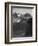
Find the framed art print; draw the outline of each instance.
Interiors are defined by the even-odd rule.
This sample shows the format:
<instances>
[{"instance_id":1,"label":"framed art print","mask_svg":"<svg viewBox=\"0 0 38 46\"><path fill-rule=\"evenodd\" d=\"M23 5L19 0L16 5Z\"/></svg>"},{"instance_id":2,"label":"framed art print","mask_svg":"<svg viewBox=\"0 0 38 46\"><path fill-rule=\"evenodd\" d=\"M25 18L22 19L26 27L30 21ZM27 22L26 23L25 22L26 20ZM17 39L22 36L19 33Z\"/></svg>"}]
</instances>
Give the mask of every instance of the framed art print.
<instances>
[{"instance_id":1,"label":"framed art print","mask_svg":"<svg viewBox=\"0 0 38 46\"><path fill-rule=\"evenodd\" d=\"M20 3L12 2L6 2L5 5L5 43L21 43L32 42L36 42L37 40L37 4L24 3Z\"/></svg>"}]
</instances>

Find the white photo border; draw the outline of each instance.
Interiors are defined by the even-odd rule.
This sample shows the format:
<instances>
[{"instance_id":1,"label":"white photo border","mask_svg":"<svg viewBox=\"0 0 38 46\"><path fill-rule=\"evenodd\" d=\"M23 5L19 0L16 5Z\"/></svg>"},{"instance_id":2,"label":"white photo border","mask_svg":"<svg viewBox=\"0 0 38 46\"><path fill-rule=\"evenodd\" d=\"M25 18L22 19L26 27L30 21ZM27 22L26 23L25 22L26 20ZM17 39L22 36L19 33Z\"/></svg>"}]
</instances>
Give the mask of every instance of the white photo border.
<instances>
[{"instance_id":1,"label":"white photo border","mask_svg":"<svg viewBox=\"0 0 38 46\"><path fill-rule=\"evenodd\" d=\"M36 39L36 6L28 5L22 5L14 4L10 4L9 7L9 40L10 42L14 42L25 41L31 41ZM33 10L33 26L32 29L33 27L32 33L33 31L32 37L25 37L15 38L11 39L11 6L18 6L29 7L34 7Z\"/></svg>"}]
</instances>

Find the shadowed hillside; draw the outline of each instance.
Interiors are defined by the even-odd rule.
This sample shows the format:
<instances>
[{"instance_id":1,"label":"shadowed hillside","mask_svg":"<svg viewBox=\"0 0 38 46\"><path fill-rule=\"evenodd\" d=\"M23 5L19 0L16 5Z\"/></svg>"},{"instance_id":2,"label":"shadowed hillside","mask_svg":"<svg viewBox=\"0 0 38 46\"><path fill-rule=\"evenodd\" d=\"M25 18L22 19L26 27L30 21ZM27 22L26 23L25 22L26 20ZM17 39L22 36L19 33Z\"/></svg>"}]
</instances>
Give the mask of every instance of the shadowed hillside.
<instances>
[{"instance_id":1,"label":"shadowed hillside","mask_svg":"<svg viewBox=\"0 0 38 46\"><path fill-rule=\"evenodd\" d=\"M12 29L11 34L12 32L12 37L27 37L32 36L32 17L29 13L23 14L25 15L14 13L12 17L12 21L11 19L12 25L11 23L12 28L10 29Z\"/></svg>"}]
</instances>

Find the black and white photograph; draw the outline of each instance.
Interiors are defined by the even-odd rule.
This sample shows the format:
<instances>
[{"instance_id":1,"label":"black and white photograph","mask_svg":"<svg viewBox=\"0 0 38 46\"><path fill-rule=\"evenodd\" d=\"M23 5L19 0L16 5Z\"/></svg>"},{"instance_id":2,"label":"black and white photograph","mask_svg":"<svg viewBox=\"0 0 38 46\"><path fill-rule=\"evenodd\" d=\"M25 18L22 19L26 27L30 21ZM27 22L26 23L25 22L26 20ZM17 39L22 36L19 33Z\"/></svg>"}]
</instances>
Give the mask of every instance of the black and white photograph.
<instances>
[{"instance_id":1,"label":"black and white photograph","mask_svg":"<svg viewBox=\"0 0 38 46\"><path fill-rule=\"evenodd\" d=\"M31 9L25 8L21 8L15 7L17 8L10 7L12 8L11 11L12 9L11 16L11 38L14 37L32 37L32 9L30 8Z\"/></svg>"},{"instance_id":2,"label":"black and white photograph","mask_svg":"<svg viewBox=\"0 0 38 46\"><path fill-rule=\"evenodd\" d=\"M37 25L36 21L37 22L36 18L37 14L36 11L37 13L37 5L35 4L30 4L26 3L28 4L22 3L6 3L6 30L7 28L6 33L6 41L12 43L18 43L22 42L20 43L24 42L28 42L32 41L30 42L37 41L36 34L37 30L36 29L36 23Z\"/></svg>"}]
</instances>

